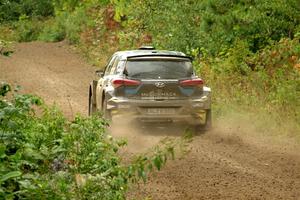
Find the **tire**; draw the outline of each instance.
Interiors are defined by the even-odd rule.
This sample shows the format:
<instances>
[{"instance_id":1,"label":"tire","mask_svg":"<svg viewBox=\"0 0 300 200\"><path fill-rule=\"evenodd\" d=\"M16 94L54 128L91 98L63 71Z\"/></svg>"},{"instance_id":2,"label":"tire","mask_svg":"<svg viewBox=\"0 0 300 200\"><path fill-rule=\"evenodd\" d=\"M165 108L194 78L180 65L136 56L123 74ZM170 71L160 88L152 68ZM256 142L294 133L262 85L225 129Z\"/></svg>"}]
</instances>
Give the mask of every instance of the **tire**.
<instances>
[{"instance_id":1,"label":"tire","mask_svg":"<svg viewBox=\"0 0 300 200\"><path fill-rule=\"evenodd\" d=\"M88 110L88 114L89 116L93 115L96 111L96 107L93 101L92 95L90 91L89 94L89 102L88 107L89 105Z\"/></svg>"},{"instance_id":2,"label":"tire","mask_svg":"<svg viewBox=\"0 0 300 200\"><path fill-rule=\"evenodd\" d=\"M207 109L209 110L206 110L206 119L205 124L201 125L195 125L194 128L196 134L200 134L205 132L211 130L212 126L212 118L211 109Z\"/></svg>"},{"instance_id":3,"label":"tire","mask_svg":"<svg viewBox=\"0 0 300 200\"><path fill-rule=\"evenodd\" d=\"M111 113L108 109L107 111L107 98L105 97L103 102L102 111L104 119L109 120L107 121L111 121L112 120Z\"/></svg>"}]
</instances>

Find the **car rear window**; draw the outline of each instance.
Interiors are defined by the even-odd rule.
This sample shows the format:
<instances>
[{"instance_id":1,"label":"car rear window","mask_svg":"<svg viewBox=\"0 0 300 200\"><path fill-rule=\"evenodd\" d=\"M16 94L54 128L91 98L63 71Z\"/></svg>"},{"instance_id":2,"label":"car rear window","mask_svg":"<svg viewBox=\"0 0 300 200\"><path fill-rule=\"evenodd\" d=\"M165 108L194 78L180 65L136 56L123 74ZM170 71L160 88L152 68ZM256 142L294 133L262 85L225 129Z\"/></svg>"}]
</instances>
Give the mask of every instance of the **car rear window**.
<instances>
[{"instance_id":1,"label":"car rear window","mask_svg":"<svg viewBox=\"0 0 300 200\"><path fill-rule=\"evenodd\" d=\"M130 60L132 61L127 61L125 69L125 73L128 77L140 79L177 79L191 77L193 73L193 70L191 62L186 60Z\"/></svg>"}]
</instances>

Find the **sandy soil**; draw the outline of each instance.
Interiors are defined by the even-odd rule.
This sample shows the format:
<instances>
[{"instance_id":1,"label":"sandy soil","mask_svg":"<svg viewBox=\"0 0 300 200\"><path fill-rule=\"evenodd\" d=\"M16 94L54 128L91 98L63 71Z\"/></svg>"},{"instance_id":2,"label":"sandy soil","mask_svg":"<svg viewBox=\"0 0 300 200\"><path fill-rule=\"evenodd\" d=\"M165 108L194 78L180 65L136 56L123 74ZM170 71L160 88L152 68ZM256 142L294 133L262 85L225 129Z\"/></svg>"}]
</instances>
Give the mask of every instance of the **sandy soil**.
<instances>
[{"instance_id":1,"label":"sandy soil","mask_svg":"<svg viewBox=\"0 0 300 200\"><path fill-rule=\"evenodd\" d=\"M300 149L296 142L286 139L275 141L269 136L263 136L258 133L250 133L240 126L234 125L224 126L224 121L216 121L214 131L195 137L190 146L191 150L189 154L183 158L170 162L159 172L153 172L150 176L150 180L145 184L141 183L128 193L128 199L153 199L157 200L164 199L249 199L300 199ZM10 57L0 56L0 81L5 81L22 86L24 92L36 94L44 98L47 104L55 103L59 105L67 117L72 118L76 113L87 114L87 96L89 82L94 78L93 67L89 66L84 60L64 43L47 43L35 42L33 43L24 43L16 45L14 54ZM150 131L141 132L125 124L113 129L113 134L118 137L124 137L128 139L129 146L125 151L125 155L136 153L145 150L155 144L161 139L167 136L174 137L180 137L182 130L176 127L157 127Z\"/></svg>"},{"instance_id":2,"label":"sandy soil","mask_svg":"<svg viewBox=\"0 0 300 200\"><path fill-rule=\"evenodd\" d=\"M4 80L14 85L20 85L22 88L21 92L35 94L42 97L46 103L51 104L56 103L68 117L72 117L77 113L87 114L88 100L87 101L88 90L88 86L94 75L94 70L77 54L63 43L47 43L36 42L32 43L27 43L17 44L14 52L11 57L0 57L0 80Z\"/></svg>"}]
</instances>

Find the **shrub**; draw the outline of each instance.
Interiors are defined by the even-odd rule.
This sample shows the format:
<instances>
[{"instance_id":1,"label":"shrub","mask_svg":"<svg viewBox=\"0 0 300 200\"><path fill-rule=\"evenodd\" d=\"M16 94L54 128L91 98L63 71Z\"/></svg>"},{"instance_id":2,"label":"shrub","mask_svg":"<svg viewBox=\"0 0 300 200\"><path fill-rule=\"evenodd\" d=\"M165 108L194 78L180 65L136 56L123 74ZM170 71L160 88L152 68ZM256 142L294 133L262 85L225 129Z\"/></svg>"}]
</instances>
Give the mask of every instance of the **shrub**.
<instances>
[{"instance_id":1,"label":"shrub","mask_svg":"<svg viewBox=\"0 0 300 200\"><path fill-rule=\"evenodd\" d=\"M88 25L88 20L85 9L82 7L81 7L77 9L67 17L65 23L66 37L71 44L74 44L79 42L80 40L80 34L84 27ZM57 16L61 18L63 16Z\"/></svg>"},{"instance_id":2,"label":"shrub","mask_svg":"<svg viewBox=\"0 0 300 200\"><path fill-rule=\"evenodd\" d=\"M0 38L0 57L1 55L5 56L9 56L14 52L11 50L10 49L11 42L6 42L8 41L2 40Z\"/></svg>"},{"instance_id":3,"label":"shrub","mask_svg":"<svg viewBox=\"0 0 300 200\"><path fill-rule=\"evenodd\" d=\"M0 90L0 199L108 199L124 199L129 183L138 181L140 179L146 180L147 173L154 168L160 169L167 159L174 156L174 148L177 141L164 141L161 146L155 148L155 152L147 155L139 155L130 165L123 165L118 154L118 149L127 143L123 141L113 139L106 131L107 123L98 116L86 118L77 115L73 121L67 121L56 107L49 108L45 106L40 98L31 95L9 94L12 89L9 84L1 84ZM37 108L41 114L34 114Z\"/></svg>"},{"instance_id":4,"label":"shrub","mask_svg":"<svg viewBox=\"0 0 300 200\"><path fill-rule=\"evenodd\" d=\"M13 26L15 30L17 37L17 41L22 42L27 42L37 40L40 33L42 29L43 23L37 19L27 19L29 18L25 16L21 16L19 21L15 22L14 22Z\"/></svg>"},{"instance_id":5,"label":"shrub","mask_svg":"<svg viewBox=\"0 0 300 200\"><path fill-rule=\"evenodd\" d=\"M45 17L52 16L54 13L54 8L52 2L52 0L24 0L20 1L12 0L1 0L0 3L0 22L7 21L16 21L18 20L20 16L25 15L31 18L32 17Z\"/></svg>"},{"instance_id":6,"label":"shrub","mask_svg":"<svg viewBox=\"0 0 300 200\"><path fill-rule=\"evenodd\" d=\"M240 1L230 0L223 1L217 0L193 1L185 0L176 2L169 0L164 1L158 0L149 0L143 1L137 0L133 0L128 2L122 1L113 1L116 12L116 19L123 23L123 25L131 30L136 29L151 33L154 37L153 43L159 47L184 51L203 48L210 54L215 56L225 49L232 48L235 40L243 40L248 44L248 48L253 52L259 51L270 44L274 41L278 41L283 37L288 37L292 39L296 33L296 29L300 22L300 7L296 0L255 1L241 0Z\"/></svg>"},{"instance_id":7,"label":"shrub","mask_svg":"<svg viewBox=\"0 0 300 200\"><path fill-rule=\"evenodd\" d=\"M43 28L38 37L38 40L49 42L56 42L61 41L66 38L66 33L64 24L60 23L62 22L58 20L51 20L47 22L46 23Z\"/></svg>"},{"instance_id":8,"label":"shrub","mask_svg":"<svg viewBox=\"0 0 300 200\"><path fill-rule=\"evenodd\" d=\"M43 28L38 38L40 40L53 42L54 41L60 41L64 39L66 39L72 44L78 44L80 41L80 35L83 30L83 28L89 24L89 20L85 10L84 7L78 7L78 8L71 12L65 11L58 11L56 15L55 19L48 21L48 22Z\"/></svg>"},{"instance_id":9,"label":"shrub","mask_svg":"<svg viewBox=\"0 0 300 200\"><path fill-rule=\"evenodd\" d=\"M270 121L274 122L273 127L277 132L286 133L292 133L300 130L299 122L300 104L298 98L300 94L300 73L297 67L299 63L300 47L299 38L289 39L285 38L255 53L251 53L246 47L242 48L245 43L237 43L233 50L229 49L226 55L222 55L212 59L206 59L196 60L195 65L201 75L206 81L208 85L212 87L213 95L213 101L215 104L215 111L219 117L232 108L234 112L240 112L237 110L242 110L251 113L256 114L256 118L252 118L253 122L259 118L259 115L264 116L269 116Z\"/></svg>"}]
</instances>

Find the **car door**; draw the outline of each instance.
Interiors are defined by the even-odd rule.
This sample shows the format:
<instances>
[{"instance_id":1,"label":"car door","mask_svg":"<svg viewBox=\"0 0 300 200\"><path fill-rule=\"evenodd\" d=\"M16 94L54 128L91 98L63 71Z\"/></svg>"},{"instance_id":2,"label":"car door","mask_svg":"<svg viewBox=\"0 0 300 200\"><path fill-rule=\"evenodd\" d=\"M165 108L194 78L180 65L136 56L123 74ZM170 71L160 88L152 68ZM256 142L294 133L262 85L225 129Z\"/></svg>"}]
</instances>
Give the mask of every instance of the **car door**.
<instances>
[{"instance_id":1,"label":"car door","mask_svg":"<svg viewBox=\"0 0 300 200\"><path fill-rule=\"evenodd\" d=\"M97 106L99 110L102 110L102 106L103 94L105 91L111 78L111 74L110 73L114 63L115 63L117 56L115 55L114 54L108 63L108 64L105 68L103 77L100 78L97 85L97 94L96 98Z\"/></svg>"}]
</instances>

